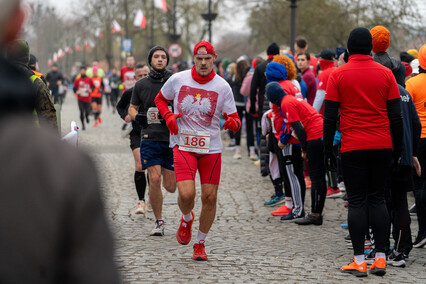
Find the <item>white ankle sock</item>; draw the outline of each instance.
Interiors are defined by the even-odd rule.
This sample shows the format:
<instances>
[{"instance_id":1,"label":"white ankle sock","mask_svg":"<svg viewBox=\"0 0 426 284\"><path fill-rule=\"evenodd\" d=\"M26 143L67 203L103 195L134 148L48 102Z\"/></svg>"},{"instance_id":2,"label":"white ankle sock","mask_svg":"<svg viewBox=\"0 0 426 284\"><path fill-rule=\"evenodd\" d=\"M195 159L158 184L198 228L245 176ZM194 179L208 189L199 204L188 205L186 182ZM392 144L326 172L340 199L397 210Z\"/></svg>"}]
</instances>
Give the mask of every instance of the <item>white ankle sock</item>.
<instances>
[{"instance_id":1,"label":"white ankle sock","mask_svg":"<svg viewBox=\"0 0 426 284\"><path fill-rule=\"evenodd\" d=\"M252 153L255 154L255 147L253 146L249 146L249 150L251 155Z\"/></svg>"},{"instance_id":2,"label":"white ankle sock","mask_svg":"<svg viewBox=\"0 0 426 284\"><path fill-rule=\"evenodd\" d=\"M199 244L201 240L202 241L206 241L205 240L207 236L207 234L205 233L203 233L200 231L199 230L197 236L196 241L195 243Z\"/></svg>"},{"instance_id":3,"label":"white ankle sock","mask_svg":"<svg viewBox=\"0 0 426 284\"><path fill-rule=\"evenodd\" d=\"M358 265L363 263L364 261L365 263L365 255L363 254L361 255L355 255L354 257L355 261Z\"/></svg>"},{"instance_id":4,"label":"white ankle sock","mask_svg":"<svg viewBox=\"0 0 426 284\"><path fill-rule=\"evenodd\" d=\"M293 206L292 198L290 197L285 197L285 204L287 207L288 208L292 208Z\"/></svg>"},{"instance_id":5,"label":"white ankle sock","mask_svg":"<svg viewBox=\"0 0 426 284\"><path fill-rule=\"evenodd\" d=\"M386 260L386 254L382 252L376 252L375 257L377 259L382 258Z\"/></svg>"},{"instance_id":6,"label":"white ankle sock","mask_svg":"<svg viewBox=\"0 0 426 284\"><path fill-rule=\"evenodd\" d=\"M192 219L192 212L188 213L190 214L184 214L183 217L184 221L187 222L191 221Z\"/></svg>"},{"instance_id":7,"label":"white ankle sock","mask_svg":"<svg viewBox=\"0 0 426 284\"><path fill-rule=\"evenodd\" d=\"M235 149L236 152L240 153L241 151L241 147L240 146L236 146Z\"/></svg>"}]
</instances>

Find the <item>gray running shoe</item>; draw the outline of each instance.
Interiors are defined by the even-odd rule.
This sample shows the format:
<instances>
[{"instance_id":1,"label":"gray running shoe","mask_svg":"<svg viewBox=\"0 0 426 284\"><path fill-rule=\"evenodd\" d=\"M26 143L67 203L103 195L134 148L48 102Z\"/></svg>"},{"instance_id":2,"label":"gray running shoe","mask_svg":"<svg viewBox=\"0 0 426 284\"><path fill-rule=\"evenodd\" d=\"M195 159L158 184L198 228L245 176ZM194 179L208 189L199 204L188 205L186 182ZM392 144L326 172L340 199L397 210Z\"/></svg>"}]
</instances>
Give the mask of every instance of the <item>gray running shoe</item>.
<instances>
[{"instance_id":1,"label":"gray running shoe","mask_svg":"<svg viewBox=\"0 0 426 284\"><path fill-rule=\"evenodd\" d=\"M160 219L155 221L155 226L153 230L152 230L150 235L153 236L163 236L164 234L164 221Z\"/></svg>"}]
</instances>

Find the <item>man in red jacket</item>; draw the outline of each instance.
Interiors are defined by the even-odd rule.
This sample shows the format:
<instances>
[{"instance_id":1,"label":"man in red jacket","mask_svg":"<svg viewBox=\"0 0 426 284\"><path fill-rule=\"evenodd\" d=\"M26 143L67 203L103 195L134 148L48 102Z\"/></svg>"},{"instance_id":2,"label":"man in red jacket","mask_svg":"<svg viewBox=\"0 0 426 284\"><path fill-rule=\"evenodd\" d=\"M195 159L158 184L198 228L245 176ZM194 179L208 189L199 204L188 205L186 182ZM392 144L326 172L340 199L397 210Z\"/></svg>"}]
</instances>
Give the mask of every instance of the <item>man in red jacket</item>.
<instances>
[{"instance_id":1,"label":"man in red jacket","mask_svg":"<svg viewBox=\"0 0 426 284\"><path fill-rule=\"evenodd\" d=\"M179 192L178 203L183 214L179 228L176 235L177 239L180 244L186 245L190 242L192 233L191 229L194 218L193 208L196 191L195 186L195 176L198 169L200 175L202 207L201 209L199 230L194 247L193 260L207 260L204 243L215 217L218 186L220 178L222 142L220 136L220 118L222 114L226 121L223 127L235 132L240 128L241 123L237 113L232 91L228 83L214 72L213 65L217 57L214 47L208 41L201 41L194 47L193 56L195 64L193 69L174 74L164 85L154 101L161 115L165 120L171 134L170 145L174 152L174 162L176 179ZM173 99L174 112L170 111L167 105Z\"/></svg>"}]
</instances>

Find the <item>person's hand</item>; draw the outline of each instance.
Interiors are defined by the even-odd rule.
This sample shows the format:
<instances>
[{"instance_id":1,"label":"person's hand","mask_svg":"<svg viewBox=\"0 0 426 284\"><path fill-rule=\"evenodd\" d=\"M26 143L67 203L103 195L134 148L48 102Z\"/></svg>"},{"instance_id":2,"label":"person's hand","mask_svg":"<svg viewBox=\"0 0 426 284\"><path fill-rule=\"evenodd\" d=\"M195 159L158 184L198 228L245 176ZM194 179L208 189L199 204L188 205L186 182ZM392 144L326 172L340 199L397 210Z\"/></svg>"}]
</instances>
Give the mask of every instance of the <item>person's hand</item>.
<instances>
[{"instance_id":1,"label":"person's hand","mask_svg":"<svg viewBox=\"0 0 426 284\"><path fill-rule=\"evenodd\" d=\"M223 112L223 116L226 121L225 122L223 125L223 127L226 131L228 129L234 132L238 131L239 127L239 125L237 121L232 117L227 115L226 111L224 114Z\"/></svg>"},{"instance_id":2,"label":"person's hand","mask_svg":"<svg viewBox=\"0 0 426 284\"><path fill-rule=\"evenodd\" d=\"M175 114L171 112L170 112L165 115L166 124L172 136L173 135L177 135L178 133L177 118L179 118L183 115L181 114Z\"/></svg>"},{"instance_id":3,"label":"person's hand","mask_svg":"<svg viewBox=\"0 0 426 284\"><path fill-rule=\"evenodd\" d=\"M413 159L413 165L416 171L416 173L420 178L421 174L421 167L417 157L413 156L412 161Z\"/></svg>"},{"instance_id":4,"label":"person's hand","mask_svg":"<svg viewBox=\"0 0 426 284\"><path fill-rule=\"evenodd\" d=\"M278 140L278 145L280 149L284 149L286 145L282 143L279 141Z\"/></svg>"},{"instance_id":5,"label":"person's hand","mask_svg":"<svg viewBox=\"0 0 426 284\"><path fill-rule=\"evenodd\" d=\"M327 171L335 171L337 168L337 163L336 158L332 152L328 153L325 153L324 157L325 159L325 166Z\"/></svg>"},{"instance_id":6,"label":"person's hand","mask_svg":"<svg viewBox=\"0 0 426 284\"><path fill-rule=\"evenodd\" d=\"M57 85L61 85L62 83L62 81L58 80L57 83Z\"/></svg>"},{"instance_id":7,"label":"person's hand","mask_svg":"<svg viewBox=\"0 0 426 284\"><path fill-rule=\"evenodd\" d=\"M130 116L131 115L126 115L125 119L124 117L125 122L131 122L132 120Z\"/></svg>"},{"instance_id":8,"label":"person's hand","mask_svg":"<svg viewBox=\"0 0 426 284\"><path fill-rule=\"evenodd\" d=\"M302 150L301 155L302 159L306 159L307 155L306 151Z\"/></svg>"}]
</instances>

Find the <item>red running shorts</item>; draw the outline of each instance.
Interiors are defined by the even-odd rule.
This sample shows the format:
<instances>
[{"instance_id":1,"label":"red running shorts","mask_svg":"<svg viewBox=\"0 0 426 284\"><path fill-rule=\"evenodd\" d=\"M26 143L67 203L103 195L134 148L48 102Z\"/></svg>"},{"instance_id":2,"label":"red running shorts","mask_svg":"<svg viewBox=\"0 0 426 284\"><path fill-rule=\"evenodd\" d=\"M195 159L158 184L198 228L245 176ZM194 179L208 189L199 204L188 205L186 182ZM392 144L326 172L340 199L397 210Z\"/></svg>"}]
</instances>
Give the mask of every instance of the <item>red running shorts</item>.
<instances>
[{"instance_id":1,"label":"red running shorts","mask_svg":"<svg viewBox=\"0 0 426 284\"><path fill-rule=\"evenodd\" d=\"M201 154L179 150L178 146L173 147L174 163L174 168L175 172L176 182L187 180L195 180L197 169L200 175L201 184L219 184L220 180L221 166L221 153L209 154Z\"/></svg>"}]
</instances>

